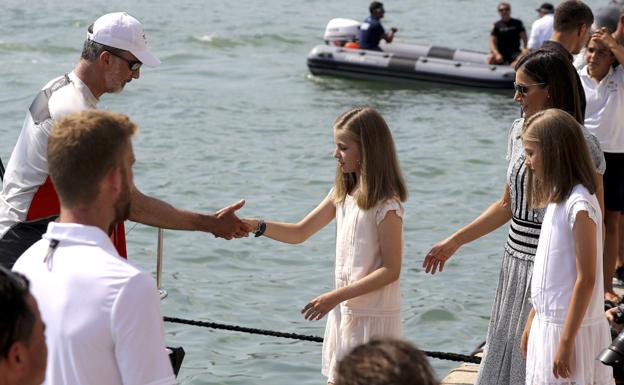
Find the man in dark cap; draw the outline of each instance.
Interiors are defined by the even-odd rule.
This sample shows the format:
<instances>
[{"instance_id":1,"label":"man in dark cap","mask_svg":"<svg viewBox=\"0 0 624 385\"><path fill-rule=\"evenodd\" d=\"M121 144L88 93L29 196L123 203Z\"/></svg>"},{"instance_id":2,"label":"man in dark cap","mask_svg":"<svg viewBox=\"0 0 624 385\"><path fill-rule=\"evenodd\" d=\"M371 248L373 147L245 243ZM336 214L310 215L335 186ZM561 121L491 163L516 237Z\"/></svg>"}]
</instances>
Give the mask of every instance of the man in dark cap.
<instances>
[{"instance_id":1,"label":"man in dark cap","mask_svg":"<svg viewBox=\"0 0 624 385\"><path fill-rule=\"evenodd\" d=\"M379 43L383 38L387 43L391 43L398 28L391 27L390 32L386 32L381 23L381 18L383 18L385 11L382 3L374 1L369 5L370 16L365 19L361 25L359 39L361 49L376 50L380 50Z\"/></svg>"},{"instance_id":2,"label":"man in dark cap","mask_svg":"<svg viewBox=\"0 0 624 385\"><path fill-rule=\"evenodd\" d=\"M544 3L536 10L540 16L532 25L528 45L528 49L535 49L540 48L545 41L549 40L553 32L554 10L554 6L549 3Z\"/></svg>"}]
</instances>

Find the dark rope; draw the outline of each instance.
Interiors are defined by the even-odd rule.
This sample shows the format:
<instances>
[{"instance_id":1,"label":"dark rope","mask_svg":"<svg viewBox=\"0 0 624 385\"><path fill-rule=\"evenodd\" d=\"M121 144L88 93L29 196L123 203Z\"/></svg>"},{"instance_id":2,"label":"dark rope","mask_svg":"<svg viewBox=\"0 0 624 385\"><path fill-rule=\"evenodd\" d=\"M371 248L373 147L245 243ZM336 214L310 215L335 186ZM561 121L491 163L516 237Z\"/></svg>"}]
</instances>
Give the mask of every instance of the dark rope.
<instances>
[{"instance_id":1,"label":"dark rope","mask_svg":"<svg viewBox=\"0 0 624 385\"><path fill-rule=\"evenodd\" d=\"M323 342L323 338L316 336L305 335L293 333L286 333L267 330L250 328L233 325L220 324L218 323L184 319L164 316L164 321L167 322L183 324L210 328L234 331L271 336L301 340L316 342ZM429 357L447 360L479 364L482 358L478 357L452 353L438 352L422 351Z\"/></svg>"}]
</instances>

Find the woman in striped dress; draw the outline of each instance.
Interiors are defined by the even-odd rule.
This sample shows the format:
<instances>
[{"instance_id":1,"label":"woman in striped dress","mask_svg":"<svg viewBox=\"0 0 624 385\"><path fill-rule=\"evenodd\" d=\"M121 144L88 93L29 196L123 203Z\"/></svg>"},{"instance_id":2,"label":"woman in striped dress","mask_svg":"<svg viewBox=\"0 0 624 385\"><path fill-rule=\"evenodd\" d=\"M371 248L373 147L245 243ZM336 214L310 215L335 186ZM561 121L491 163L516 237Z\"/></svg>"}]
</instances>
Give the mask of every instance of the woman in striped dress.
<instances>
[{"instance_id":1,"label":"woman in striped dress","mask_svg":"<svg viewBox=\"0 0 624 385\"><path fill-rule=\"evenodd\" d=\"M520 344L524 326L531 306L529 302L533 263L544 213L543 209L530 209L525 195L527 181L524 150L520 137L525 119L539 111L549 108L557 108L567 111L582 125L583 119L574 68L568 60L557 52L541 49L533 51L519 59L516 65L515 93L514 99L521 106L523 118L513 122L510 131L507 156L508 162L507 181L502 198L494 203L472 222L444 240L434 245L423 262L426 271L434 274L438 270L442 271L445 263L461 246L492 232L511 220L507 241L505 245L497 289L486 338L486 345L476 384L483 385L497 385L502 384L525 385L525 362L521 355ZM597 139L584 128L586 142L595 165L599 201L602 202L602 177L605 167L605 161Z\"/></svg>"}]
</instances>

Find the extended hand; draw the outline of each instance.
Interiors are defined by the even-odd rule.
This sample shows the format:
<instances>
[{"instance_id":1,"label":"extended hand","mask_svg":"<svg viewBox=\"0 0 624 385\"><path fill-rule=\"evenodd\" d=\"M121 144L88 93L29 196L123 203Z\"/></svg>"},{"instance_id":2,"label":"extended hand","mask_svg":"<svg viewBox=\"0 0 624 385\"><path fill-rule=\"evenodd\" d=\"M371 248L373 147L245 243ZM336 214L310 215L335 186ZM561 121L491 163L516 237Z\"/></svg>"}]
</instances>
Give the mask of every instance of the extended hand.
<instances>
[{"instance_id":1,"label":"extended hand","mask_svg":"<svg viewBox=\"0 0 624 385\"><path fill-rule=\"evenodd\" d=\"M216 213L216 218L217 222L216 227L213 233L216 237L221 237L229 240L235 238L246 237L252 229L249 225L245 223L236 216L235 212L245 204L245 200L240 200L239 202L223 208Z\"/></svg>"},{"instance_id":2,"label":"extended hand","mask_svg":"<svg viewBox=\"0 0 624 385\"><path fill-rule=\"evenodd\" d=\"M301 311L301 312L306 320L319 320L324 317L327 313L335 307L341 302L334 290L330 292L326 293L319 296L310 301Z\"/></svg>"},{"instance_id":3,"label":"extended hand","mask_svg":"<svg viewBox=\"0 0 624 385\"><path fill-rule=\"evenodd\" d=\"M422 266L426 269L426 273L435 274L438 268L440 272L442 272L446 261L453 255L460 246L458 243L450 238L447 238L446 240L439 242L433 246L426 256Z\"/></svg>"}]
</instances>

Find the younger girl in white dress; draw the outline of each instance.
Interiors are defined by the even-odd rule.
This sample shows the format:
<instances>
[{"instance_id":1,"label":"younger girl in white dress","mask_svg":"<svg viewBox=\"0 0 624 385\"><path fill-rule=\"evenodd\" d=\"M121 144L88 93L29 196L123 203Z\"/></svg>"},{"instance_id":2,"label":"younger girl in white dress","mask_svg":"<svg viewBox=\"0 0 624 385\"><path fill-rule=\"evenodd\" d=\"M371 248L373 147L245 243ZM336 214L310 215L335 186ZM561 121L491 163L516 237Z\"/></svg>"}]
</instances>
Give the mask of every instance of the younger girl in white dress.
<instances>
[{"instance_id":1,"label":"younger girl in white dress","mask_svg":"<svg viewBox=\"0 0 624 385\"><path fill-rule=\"evenodd\" d=\"M337 163L334 186L321 203L298 223L281 223L246 219L247 223L256 228L256 236L264 235L276 240L289 243L301 243L336 218L336 246L335 289L314 298L301 310L306 320L319 320L329 312L323 345L322 372L328 379L328 383L334 384L336 363L353 348L376 337L401 338L399 277L401 269L403 248L403 208L401 203L407 199L407 192L399 166L390 130L381 115L372 108L355 108L340 115L335 121L333 130L336 147L334 153Z\"/></svg>"},{"instance_id":2,"label":"younger girl in white dress","mask_svg":"<svg viewBox=\"0 0 624 385\"><path fill-rule=\"evenodd\" d=\"M599 204L595 195L596 188L594 169L580 125L567 113L561 110L551 109L536 113L526 121L522 139L526 155L526 164L529 169L528 200L536 207L547 205L535 258L531 289L531 300L533 307L529 315L520 347L526 358L526 385L546 385L562 384L573 385L601 385L614 384L612 369L596 359L601 350L610 345L609 327L603 309L602 252L602 218Z\"/></svg>"}]
</instances>

